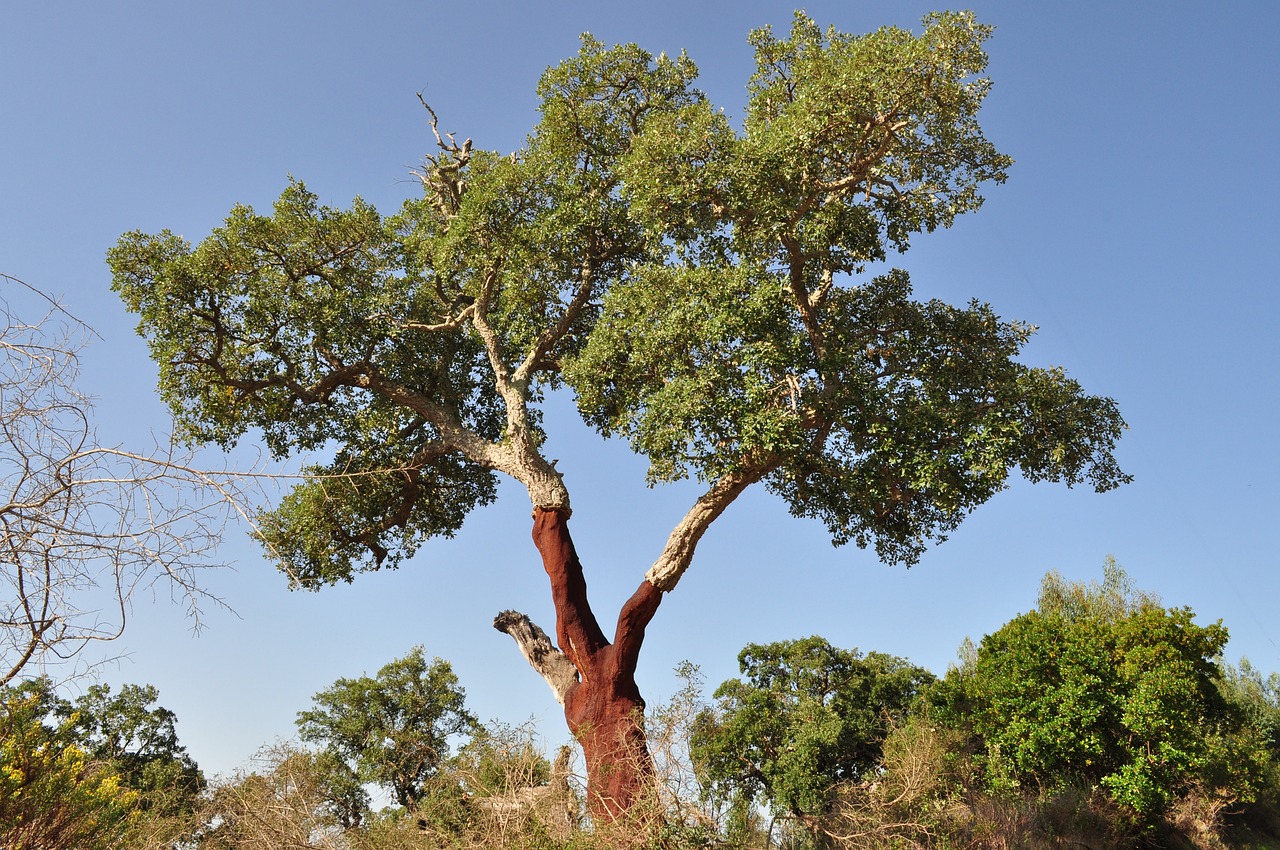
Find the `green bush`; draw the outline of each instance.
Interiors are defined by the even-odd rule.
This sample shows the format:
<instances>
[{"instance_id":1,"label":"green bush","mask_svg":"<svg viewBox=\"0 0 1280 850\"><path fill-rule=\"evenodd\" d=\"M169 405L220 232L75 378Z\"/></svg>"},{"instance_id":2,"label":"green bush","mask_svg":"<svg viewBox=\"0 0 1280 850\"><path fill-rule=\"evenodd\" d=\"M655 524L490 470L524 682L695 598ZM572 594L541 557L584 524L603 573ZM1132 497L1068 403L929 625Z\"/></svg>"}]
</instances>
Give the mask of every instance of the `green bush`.
<instances>
[{"instance_id":1,"label":"green bush","mask_svg":"<svg viewBox=\"0 0 1280 850\"><path fill-rule=\"evenodd\" d=\"M765 801L775 813L802 820L820 815L831 805L833 788L840 783L862 779L879 768L882 744L894 719L902 717L923 686L934 679L928 671L893 656L838 649L820 637L746 647L738 657L744 678L725 681L716 692L717 706L704 712L696 725L691 743L692 756L711 791L745 806Z\"/></svg>"},{"instance_id":2,"label":"green bush","mask_svg":"<svg viewBox=\"0 0 1280 850\"><path fill-rule=\"evenodd\" d=\"M953 671L936 694L955 722L975 734L988 785L993 790L1027 788L1053 791L1074 785L1100 788L1141 823L1156 823L1180 797L1197 789L1236 801L1254 800L1271 756L1246 717L1222 695L1222 672L1216 661L1227 642L1227 630L1219 623L1198 625L1190 608L1163 608L1155 597L1134 591L1123 571L1109 560L1101 584L1066 583L1053 572L1045 578L1036 610L1020 615L982 641L972 662Z\"/></svg>"}]
</instances>

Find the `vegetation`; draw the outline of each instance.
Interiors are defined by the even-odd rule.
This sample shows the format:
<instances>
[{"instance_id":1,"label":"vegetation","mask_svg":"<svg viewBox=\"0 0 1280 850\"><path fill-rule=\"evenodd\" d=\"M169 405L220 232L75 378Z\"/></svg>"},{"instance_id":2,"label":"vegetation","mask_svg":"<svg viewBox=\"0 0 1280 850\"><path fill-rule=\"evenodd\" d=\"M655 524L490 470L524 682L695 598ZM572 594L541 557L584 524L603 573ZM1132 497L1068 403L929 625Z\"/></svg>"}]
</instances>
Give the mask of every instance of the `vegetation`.
<instances>
[{"instance_id":1,"label":"vegetation","mask_svg":"<svg viewBox=\"0 0 1280 850\"><path fill-rule=\"evenodd\" d=\"M709 790L729 799L740 814L763 801L774 811L811 823L829 810L834 789L875 776L882 762L882 745L890 729L900 723L919 694L935 678L926 670L894 656L837 649L820 637L745 647L738 660L746 680L729 680L716 689L717 706L701 713L692 741L692 755Z\"/></svg>"},{"instance_id":2,"label":"vegetation","mask_svg":"<svg viewBox=\"0 0 1280 850\"><path fill-rule=\"evenodd\" d=\"M93 686L75 701L60 698L46 679L29 680L0 691L0 847L10 848L188 848L192 850L276 850L283 847L377 850L516 848L571 850L734 848L933 850L1064 847L1259 850L1280 843L1280 759L1275 740L1280 704L1277 675L1221 662L1225 627L1198 624L1189 608L1164 608L1154 595L1137 591L1110 560L1099 583L1078 583L1047 575L1036 607L983 638L942 680L893 655L840 649L819 637L745 647L739 658L742 677L722 683L708 703L695 667L678 670L685 685L666 703L652 708L646 728L655 781L623 819L594 818L568 746L550 762L531 728L478 725L465 706L463 692L447 663L416 649L370 676L338 680L299 715L299 728L316 749L284 742L263 749L250 768L206 785L176 738L173 714L156 706L154 688ZM392 806L373 806L373 786L392 794Z\"/></svg>"},{"instance_id":3,"label":"vegetation","mask_svg":"<svg viewBox=\"0 0 1280 850\"><path fill-rule=\"evenodd\" d=\"M983 45L991 30L965 12L928 15L918 33L892 27L857 36L823 29L800 13L786 38L761 28L749 36L757 58L741 129L694 87L693 61L585 38L578 56L548 70L538 86L541 117L523 148L506 157L441 132L420 176L424 193L387 217L358 199L346 210L323 207L302 183L290 183L269 215L238 207L197 246L170 232L125 234L109 255L115 289L138 320L160 370L160 389L188 438L228 446L252 430L277 457L333 448L335 453L259 521L259 538L296 587L316 588L406 560L426 538L457 533L471 509L495 499L498 473L524 485L534 508L534 539L551 582L558 647L523 615L507 612L499 621L563 703L570 729L583 747L596 817L620 817L647 793L653 769L640 722L644 704L633 676L646 630L664 595L675 589L707 527L747 488L761 484L797 515L821 519L837 544L871 545L886 563L909 563L1005 486L1010 475L1110 489L1128 480L1112 455L1124 424L1113 400L1089 395L1060 369L1029 367L1016 359L1034 329L976 301L964 307L916 300L905 271L868 276L866 267L982 205L981 187L1003 181L1011 161L985 137L977 116L989 88ZM543 450L541 403L562 388L574 393L582 419L604 436L622 436L648 460L651 483L696 479L703 488L617 617L612 640L596 619L569 531L569 486Z\"/></svg>"},{"instance_id":4,"label":"vegetation","mask_svg":"<svg viewBox=\"0 0 1280 850\"><path fill-rule=\"evenodd\" d=\"M425 784L438 772L449 756L451 738L475 731L478 721L464 708L465 693L448 663L437 658L428 664L422 647L415 647L409 654L382 667L376 676L337 680L331 687L314 696L315 707L299 713L297 723L302 740L324 745L331 782L345 774L349 778L338 785L355 790L364 782L379 785L390 791L398 804L409 809L417 808Z\"/></svg>"},{"instance_id":5,"label":"vegetation","mask_svg":"<svg viewBox=\"0 0 1280 850\"><path fill-rule=\"evenodd\" d=\"M737 678L704 699L695 669L684 668L685 688L646 716L634 675L645 633L663 597L679 583L707 526L749 486L764 485L797 515L823 520L835 542L872 546L884 562L911 564L1013 475L1109 489L1127 481L1112 453L1124 424L1112 400L1088 395L1062 372L1016 361L1032 330L977 302L962 308L914 299L904 271L865 278L866 266L981 205L983 184L1003 181L1010 161L986 139L976 117L987 90L984 27L967 14L929 15L918 34L890 28L859 37L821 29L800 13L786 39L760 29L745 121L737 129L696 90L693 62L584 38L580 54L543 75L541 119L524 148L504 158L434 129L439 146L420 175L425 193L388 218L357 199L349 210L325 209L301 183L291 183L269 217L242 206L195 248L171 233L125 235L110 256L116 285L161 365L161 390L190 440L228 446L254 428L276 456L337 448L257 524L257 535L296 587L314 588L401 563L427 538L458 532L469 511L495 498L498 473L524 484L534 507L534 540L551 583L559 647L522 613L504 611L496 620L555 691L583 756L584 784L566 746L551 761L530 730L479 725L449 664L416 648L368 676L338 679L297 716L301 742L266 747L251 767L209 783L178 740L175 720L152 687L91 685L73 699L31 672L119 634L123 623L79 602L79 593L106 587L122 615L134 590L163 574L195 600L193 572L221 531L218 508L235 501L232 479L209 476L168 451L142 455L97 446L75 371L83 327L57 305L32 325L0 305L0 458L8 592L0 602L0 847L4 850L522 848L836 848L1265 847L1280 844L1280 676L1222 662L1228 630L1135 589L1113 561L1091 585L1046 575L1036 606L985 637L942 679L900 657L835 647L820 636L744 648ZM606 636L592 611L569 529L569 488L543 450L541 402L553 391L572 391L584 421L648 458L651 483L694 478L704 487Z\"/></svg>"},{"instance_id":6,"label":"vegetation","mask_svg":"<svg viewBox=\"0 0 1280 850\"><path fill-rule=\"evenodd\" d=\"M950 712L976 736L988 783L995 788L1025 786L1053 790L1072 784L1102 789L1112 800L1146 823L1163 817L1176 799L1194 789L1238 802L1251 802L1270 756L1261 737L1265 730L1245 722L1224 696L1223 672L1217 663L1228 636L1221 623L1199 626L1189 609L1163 609L1153 597L1131 591L1121 569L1109 561L1102 584L1090 586L1066 584L1054 573L1046 577L1036 610L1016 618L980 643L975 662L952 673L942 694Z\"/></svg>"},{"instance_id":7,"label":"vegetation","mask_svg":"<svg viewBox=\"0 0 1280 850\"><path fill-rule=\"evenodd\" d=\"M49 679L34 679L0 689L0 845L9 850L91 850L120 847L160 847L194 828L196 809L202 809L203 776L177 740L174 714L161 707L150 707L157 697L154 688L127 686L114 698L106 686L96 685L74 703L57 696Z\"/></svg>"}]
</instances>

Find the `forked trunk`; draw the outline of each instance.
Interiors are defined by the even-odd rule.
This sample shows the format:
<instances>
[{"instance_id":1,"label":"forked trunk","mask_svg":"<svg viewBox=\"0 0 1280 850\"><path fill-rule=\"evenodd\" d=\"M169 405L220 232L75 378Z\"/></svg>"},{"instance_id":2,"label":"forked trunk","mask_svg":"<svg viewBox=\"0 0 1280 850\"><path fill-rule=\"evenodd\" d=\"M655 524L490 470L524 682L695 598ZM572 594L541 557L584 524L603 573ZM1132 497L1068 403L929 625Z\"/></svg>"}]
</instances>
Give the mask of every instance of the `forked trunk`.
<instances>
[{"instance_id":1,"label":"forked trunk","mask_svg":"<svg viewBox=\"0 0 1280 850\"><path fill-rule=\"evenodd\" d=\"M654 771L643 728L644 703L630 675L618 683L595 681L595 677L589 674L572 688L566 699L565 714L570 730L582 747L586 766L588 801L593 817L610 821L630 811L632 807L652 786Z\"/></svg>"},{"instance_id":2,"label":"forked trunk","mask_svg":"<svg viewBox=\"0 0 1280 850\"><path fill-rule=\"evenodd\" d=\"M536 509L534 516L533 538L549 576L557 618L556 635L561 651L578 671L578 678L557 695L561 695L569 728L582 747L586 763L588 806L595 819L610 822L625 814L652 788L654 771L643 728L644 703L635 681L635 670L646 627L660 604L662 593L646 579L621 609L613 642L607 640L588 604L585 577L567 528L567 516L558 510Z\"/></svg>"}]
</instances>

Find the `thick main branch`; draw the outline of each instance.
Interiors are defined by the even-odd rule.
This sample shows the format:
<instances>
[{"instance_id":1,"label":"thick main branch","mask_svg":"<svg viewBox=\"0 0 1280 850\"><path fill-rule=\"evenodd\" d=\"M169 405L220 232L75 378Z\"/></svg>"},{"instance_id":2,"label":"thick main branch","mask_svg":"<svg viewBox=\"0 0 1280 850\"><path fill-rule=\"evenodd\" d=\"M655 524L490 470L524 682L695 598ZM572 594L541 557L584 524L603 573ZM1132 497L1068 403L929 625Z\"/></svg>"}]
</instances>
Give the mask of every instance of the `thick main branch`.
<instances>
[{"instance_id":1,"label":"thick main branch","mask_svg":"<svg viewBox=\"0 0 1280 850\"><path fill-rule=\"evenodd\" d=\"M609 644L597 621L588 601L586 584L581 564L568 532L566 516L558 511L538 508L534 513L533 540L541 556L550 581L557 621L556 632L561 649L578 670L585 676L589 675L592 657Z\"/></svg>"},{"instance_id":2,"label":"thick main branch","mask_svg":"<svg viewBox=\"0 0 1280 850\"><path fill-rule=\"evenodd\" d=\"M773 466L757 466L722 477L698 499L671 533L661 554L646 574L646 580L662 592L671 592L690 564L697 545L705 531L744 490L769 472Z\"/></svg>"}]
</instances>

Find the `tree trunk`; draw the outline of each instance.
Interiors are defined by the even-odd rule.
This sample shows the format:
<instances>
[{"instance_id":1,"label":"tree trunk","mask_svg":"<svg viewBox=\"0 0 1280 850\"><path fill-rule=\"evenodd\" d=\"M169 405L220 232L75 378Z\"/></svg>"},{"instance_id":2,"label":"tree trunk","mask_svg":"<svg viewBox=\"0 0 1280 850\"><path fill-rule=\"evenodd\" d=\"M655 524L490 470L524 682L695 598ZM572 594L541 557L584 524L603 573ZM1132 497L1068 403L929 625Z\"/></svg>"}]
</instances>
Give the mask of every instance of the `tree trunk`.
<instances>
[{"instance_id":1,"label":"tree trunk","mask_svg":"<svg viewBox=\"0 0 1280 850\"><path fill-rule=\"evenodd\" d=\"M607 641L589 605L584 575L567 528L567 516L561 511L538 508L534 513L533 537L550 580L557 618L556 635L562 652L578 671L579 679L556 693L563 703L570 730L583 748L587 771L588 806L594 818L608 823L627 813L652 787L654 771L643 728L644 703L634 677L645 629L660 604L662 592L645 579L620 612L613 642Z\"/></svg>"}]
</instances>

